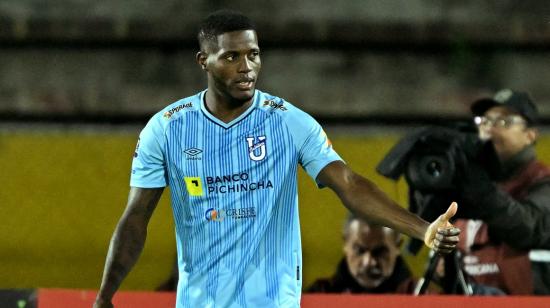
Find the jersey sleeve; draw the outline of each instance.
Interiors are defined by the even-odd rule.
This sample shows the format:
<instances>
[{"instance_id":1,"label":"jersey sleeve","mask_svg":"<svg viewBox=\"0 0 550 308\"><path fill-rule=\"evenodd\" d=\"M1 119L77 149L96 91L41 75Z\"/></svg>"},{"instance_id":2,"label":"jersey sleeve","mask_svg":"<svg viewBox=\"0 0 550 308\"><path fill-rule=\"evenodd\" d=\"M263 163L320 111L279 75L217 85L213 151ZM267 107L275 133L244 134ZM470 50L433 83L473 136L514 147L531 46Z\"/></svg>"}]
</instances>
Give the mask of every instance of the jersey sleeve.
<instances>
[{"instance_id":1,"label":"jersey sleeve","mask_svg":"<svg viewBox=\"0 0 550 308\"><path fill-rule=\"evenodd\" d=\"M132 170L130 180L130 186L144 188L155 188L168 186L167 176L164 152L164 129L162 126L158 115L155 115L148 123L141 132L138 141L132 164Z\"/></svg>"},{"instance_id":2,"label":"jersey sleeve","mask_svg":"<svg viewBox=\"0 0 550 308\"><path fill-rule=\"evenodd\" d=\"M296 118L288 122L294 138L294 141L299 153L299 162L310 177L316 180L319 173L325 166L334 161L343 161L333 148L331 142L319 123L312 117L308 114L300 110L296 110ZM321 188L320 183L317 183Z\"/></svg>"}]
</instances>

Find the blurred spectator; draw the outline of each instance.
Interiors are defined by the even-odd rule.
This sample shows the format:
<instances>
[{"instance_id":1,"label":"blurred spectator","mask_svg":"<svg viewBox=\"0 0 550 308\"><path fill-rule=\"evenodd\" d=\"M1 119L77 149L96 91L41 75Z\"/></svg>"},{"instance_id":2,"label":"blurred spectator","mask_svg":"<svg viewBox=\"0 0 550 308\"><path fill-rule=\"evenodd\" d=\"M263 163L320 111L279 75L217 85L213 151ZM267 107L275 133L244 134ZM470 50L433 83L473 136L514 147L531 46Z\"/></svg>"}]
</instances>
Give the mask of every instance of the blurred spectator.
<instances>
[{"instance_id":1,"label":"blurred spectator","mask_svg":"<svg viewBox=\"0 0 550 308\"><path fill-rule=\"evenodd\" d=\"M456 220L457 226L462 229L461 239L459 246L463 254L464 271L471 276L475 284L498 288L509 294L549 294L550 278L548 271L550 262L549 251L535 251L531 249L550 249L550 168L536 159L535 148L538 133L536 126L539 113L527 93L508 90L502 90L493 97L475 101L471 107L478 129L479 139L491 141L498 161L497 168L490 168L472 163L465 164L463 174L457 184L462 197L461 216L468 218ZM533 263L530 263L529 255L530 249Z\"/></svg>"},{"instance_id":2,"label":"blurred spectator","mask_svg":"<svg viewBox=\"0 0 550 308\"><path fill-rule=\"evenodd\" d=\"M414 283L411 274L400 255L400 246L403 238L395 231L386 227L370 224L354 216L350 216L346 222L343 233L344 243L344 257L340 262L332 278L316 280L307 291L312 292L335 293L413 293Z\"/></svg>"}]
</instances>

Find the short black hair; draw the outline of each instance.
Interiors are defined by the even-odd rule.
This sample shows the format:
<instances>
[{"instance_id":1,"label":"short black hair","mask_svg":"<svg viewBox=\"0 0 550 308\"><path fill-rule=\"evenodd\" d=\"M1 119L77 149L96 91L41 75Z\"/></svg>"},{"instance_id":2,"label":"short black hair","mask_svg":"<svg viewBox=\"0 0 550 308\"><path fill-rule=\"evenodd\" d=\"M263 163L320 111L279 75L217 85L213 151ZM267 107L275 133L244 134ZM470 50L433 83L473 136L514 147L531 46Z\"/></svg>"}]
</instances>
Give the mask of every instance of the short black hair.
<instances>
[{"instance_id":1,"label":"short black hair","mask_svg":"<svg viewBox=\"0 0 550 308\"><path fill-rule=\"evenodd\" d=\"M212 43L216 44L218 35L228 32L246 30L256 30L255 26L251 20L246 16L238 11L228 10L225 9L216 11L207 16L201 23L199 28L197 37L198 39L200 49L204 50L205 45Z\"/></svg>"}]
</instances>

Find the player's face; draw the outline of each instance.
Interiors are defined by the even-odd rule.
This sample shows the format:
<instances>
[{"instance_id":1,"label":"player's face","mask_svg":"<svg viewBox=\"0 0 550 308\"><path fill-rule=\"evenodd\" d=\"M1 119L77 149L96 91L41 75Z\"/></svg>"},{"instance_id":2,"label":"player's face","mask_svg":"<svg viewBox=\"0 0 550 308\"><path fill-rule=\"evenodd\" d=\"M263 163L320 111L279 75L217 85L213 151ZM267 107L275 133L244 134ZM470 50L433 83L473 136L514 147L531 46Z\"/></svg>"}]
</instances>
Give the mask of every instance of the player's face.
<instances>
[{"instance_id":1,"label":"player's face","mask_svg":"<svg viewBox=\"0 0 550 308\"><path fill-rule=\"evenodd\" d=\"M524 119L506 107L500 106L496 106L486 111L484 115L483 120L478 126L479 134L480 138L492 141L496 152L501 159L505 160L513 156L526 147L534 142L536 138L536 130L532 128L527 127Z\"/></svg>"},{"instance_id":2,"label":"player's face","mask_svg":"<svg viewBox=\"0 0 550 308\"><path fill-rule=\"evenodd\" d=\"M349 226L349 231L344 248L344 252L350 273L359 284L366 288L373 288L377 287L389 277L393 272L395 266L396 260L400 253L397 240L394 233L390 229L379 227L372 227L355 219Z\"/></svg>"},{"instance_id":3,"label":"player's face","mask_svg":"<svg viewBox=\"0 0 550 308\"><path fill-rule=\"evenodd\" d=\"M261 66L260 53L256 32L252 30L226 32L217 37L217 46L211 46L205 49L206 55L203 65L203 69L207 71L208 76L209 88L230 102L244 103L248 101L253 97L256 83Z\"/></svg>"}]
</instances>

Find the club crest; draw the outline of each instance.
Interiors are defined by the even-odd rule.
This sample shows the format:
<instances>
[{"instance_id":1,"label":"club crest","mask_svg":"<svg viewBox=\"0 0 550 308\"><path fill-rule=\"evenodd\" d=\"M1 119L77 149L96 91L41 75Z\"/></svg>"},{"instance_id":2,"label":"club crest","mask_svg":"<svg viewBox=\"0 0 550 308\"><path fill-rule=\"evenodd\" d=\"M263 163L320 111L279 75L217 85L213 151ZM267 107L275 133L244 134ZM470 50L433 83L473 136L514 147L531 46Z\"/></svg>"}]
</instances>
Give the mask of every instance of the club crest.
<instances>
[{"instance_id":1,"label":"club crest","mask_svg":"<svg viewBox=\"0 0 550 308\"><path fill-rule=\"evenodd\" d=\"M257 136L257 141L255 137L248 137L246 138L248 146L248 153L250 158L254 161L260 161L264 159L266 155L266 141L265 143L266 137L264 136Z\"/></svg>"}]
</instances>

